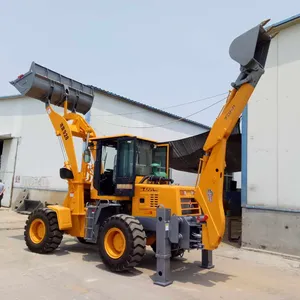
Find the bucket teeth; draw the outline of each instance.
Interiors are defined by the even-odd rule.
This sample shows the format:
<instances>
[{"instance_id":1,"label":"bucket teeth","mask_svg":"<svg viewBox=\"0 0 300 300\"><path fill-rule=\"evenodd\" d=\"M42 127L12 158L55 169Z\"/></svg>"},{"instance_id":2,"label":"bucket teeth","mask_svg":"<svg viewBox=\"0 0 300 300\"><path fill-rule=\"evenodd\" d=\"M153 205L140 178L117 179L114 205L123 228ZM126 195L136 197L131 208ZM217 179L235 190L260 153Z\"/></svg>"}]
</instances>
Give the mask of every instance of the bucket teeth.
<instances>
[{"instance_id":1,"label":"bucket teeth","mask_svg":"<svg viewBox=\"0 0 300 300\"><path fill-rule=\"evenodd\" d=\"M270 35L271 39L272 39L280 32L277 32L272 35Z\"/></svg>"},{"instance_id":2,"label":"bucket teeth","mask_svg":"<svg viewBox=\"0 0 300 300\"><path fill-rule=\"evenodd\" d=\"M271 19L268 19L263 21L259 24L262 26L262 27L266 25Z\"/></svg>"},{"instance_id":3,"label":"bucket teeth","mask_svg":"<svg viewBox=\"0 0 300 300\"><path fill-rule=\"evenodd\" d=\"M271 32L274 28L274 26L270 26L266 31L267 33Z\"/></svg>"}]
</instances>

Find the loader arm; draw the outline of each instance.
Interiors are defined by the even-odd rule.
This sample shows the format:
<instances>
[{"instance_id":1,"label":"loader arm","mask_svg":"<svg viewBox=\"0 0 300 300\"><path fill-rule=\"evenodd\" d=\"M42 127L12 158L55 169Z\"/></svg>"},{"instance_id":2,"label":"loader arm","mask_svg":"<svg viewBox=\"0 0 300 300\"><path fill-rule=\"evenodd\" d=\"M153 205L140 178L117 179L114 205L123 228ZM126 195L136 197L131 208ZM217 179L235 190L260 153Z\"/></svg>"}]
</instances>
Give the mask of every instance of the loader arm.
<instances>
[{"instance_id":1,"label":"loader arm","mask_svg":"<svg viewBox=\"0 0 300 300\"><path fill-rule=\"evenodd\" d=\"M203 148L205 152L204 157L200 160L199 171L202 174L198 178L196 186L195 197L199 203L203 212L208 218L203 226L202 237L202 242L205 249L210 250L216 249L222 240L225 230L225 217L223 205L223 190L226 150L227 141L238 120L249 100L256 86L264 72L264 68L268 53L271 37L261 24L260 24L235 39L232 43L229 51L231 58L240 63L240 74L237 79L232 85L233 87L227 99L226 103L214 123Z\"/></svg>"},{"instance_id":2,"label":"loader arm","mask_svg":"<svg viewBox=\"0 0 300 300\"><path fill-rule=\"evenodd\" d=\"M85 179L88 174L88 164L82 158L82 166L80 171L79 169L75 152L74 141L74 137L80 138L86 143L92 138L96 137L96 134L94 130L79 114L73 113L67 113L66 107L67 105L67 101L65 101L65 112L63 116L54 111L50 104L46 102L46 110L50 119L56 134L56 135L61 137L67 157L67 161L64 162L66 168L70 169L72 171L75 181L81 181ZM91 151L94 161L96 157L95 150ZM73 121L70 125L69 121Z\"/></svg>"},{"instance_id":3,"label":"loader arm","mask_svg":"<svg viewBox=\"0 0 300 300\"><path fill-rule=\"evenodd\" d=\"M81 138L86 144L86 149L88 149L90 138L97 137L94 130L79 113L86 114L91 108L94 96L92 88L33 62L28 72L19 76L16 80L10 83L22 94L41 101L45 103L47 112L57 136L61 138L63 154L66 154L64 163L64 167L60 171L61 178L68 180L68 193L64 202L64 206L69 208L73 215L85 215L84 206L84 190L89 188L92 182L93 172L93 163L90 162L90 152L95 162L96 157L96 151L94 147L90 147L91 151L87 153L87 159L86 161L83 152L82 159L81 168L79 168L74 145L74 137ZM64 108L63 114L60 114L52 108L51 104Z\"/></svg>"},{"instance_id":4,"label":"loader arm","mask_svg":"<svg viewBox=\"0 0 300 300\"><path fill-rule=\"evenodd\" d=\"M84 214L84 203L83 199L84 189L86 184L91 184L92 176L93 171L90 171L90 165L82 158L81 170L79 169L74 144L74 137L81 138L84 142L88 142L89 138L96 137L95 131L88 124L79 114L67 112L67 101L65 101L65 112L63 116L54 111L49 103L46 103L46 109L54 129L57 136L61 137L66 155L67 160L64 163L64 171L68 170L72 172L73 178L63 178L68 180L69 189L68 187L69 195L73 193L75 199L81 199L81 201L72 201L72 197L66 197L64 204L65 207L69 207L73 213L79 215ZM94 160L95 162L96 156L95 149L91 151ZM73 121L70 123L67 121Z\"/></svg>"}]
</instances>

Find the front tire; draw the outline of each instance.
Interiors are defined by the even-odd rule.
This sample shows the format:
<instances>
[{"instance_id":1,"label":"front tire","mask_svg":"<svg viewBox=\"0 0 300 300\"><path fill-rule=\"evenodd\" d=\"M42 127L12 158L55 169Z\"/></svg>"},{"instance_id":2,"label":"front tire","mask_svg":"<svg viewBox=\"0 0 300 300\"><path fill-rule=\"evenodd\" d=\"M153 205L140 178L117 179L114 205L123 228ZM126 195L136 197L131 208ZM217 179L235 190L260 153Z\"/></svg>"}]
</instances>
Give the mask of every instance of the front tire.
<instances>
[{"instance_id":1,"label":"front tire","mask_svg":"<svg viewBox=\"0 0 300 300\"><path fill-rule=\"evenodd\" d=\"M56 213L52 210L47 208L39 208L33 212L28 218L25 225L24 230L24 239L29 250L35 253L44 254L52 252L59 246L62 240L63 236L63 232L59 229L57 217Z\"/></svg>"},{"instance_id":2,"label":"front tire","mask_svg":"<svg viewBox=\"0 0 300 300\"><path fill-rule=\"evenodd\" d=\"M99 253L103 263L112 271L117 272L125 271L136 267L142 259L146 251L146 236L142 224L137 219L132 216L123 214L118 214L107 219L100 228L99 237Z\"/></svg>"}]
</instances>

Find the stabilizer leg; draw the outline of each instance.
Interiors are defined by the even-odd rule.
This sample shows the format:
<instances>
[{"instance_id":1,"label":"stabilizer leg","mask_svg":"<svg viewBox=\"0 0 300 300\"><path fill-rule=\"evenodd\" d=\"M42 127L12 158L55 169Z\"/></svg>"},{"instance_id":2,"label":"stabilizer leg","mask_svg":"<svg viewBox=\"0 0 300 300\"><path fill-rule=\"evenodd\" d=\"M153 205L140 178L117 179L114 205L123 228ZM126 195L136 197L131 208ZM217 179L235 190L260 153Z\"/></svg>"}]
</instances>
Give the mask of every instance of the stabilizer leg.
<instances>
[{"instance_id":1,"label":"stabilizer leg","mask_svg":"<svg viewBox=\"0 0 300 300\"><path fill-rule=\"evenodd\" d=\"M212 251L211 250L207 250L203 249L202 252L202 262L200 266L201 268L210 269L214 268L213 261Z\"/></svg>"},{"instance_id":2,"label":"stabilizer leg","mask_svg":"<svg viewBox=\"0 0 300 300\"><path fill-rule=\"evenodd\" d=\"M161 208L157 208L157 212L156 235L156 273L154 277L154 284L166 287L174 282L171 279L170 256L171 258L171 244L169 240L169 229L171 213L170 209Z\"/></svg>"}]
</instances>

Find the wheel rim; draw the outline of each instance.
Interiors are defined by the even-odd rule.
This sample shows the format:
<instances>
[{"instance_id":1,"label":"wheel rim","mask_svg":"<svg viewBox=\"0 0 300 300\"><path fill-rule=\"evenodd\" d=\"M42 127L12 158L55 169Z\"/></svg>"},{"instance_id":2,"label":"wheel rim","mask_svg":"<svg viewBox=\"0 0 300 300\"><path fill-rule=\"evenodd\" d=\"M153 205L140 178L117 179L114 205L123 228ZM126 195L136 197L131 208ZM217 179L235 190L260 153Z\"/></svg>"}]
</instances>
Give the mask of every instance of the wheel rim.
<instances>
[{"instance_id":1,"label":"wheel rim","mask_svg":"<svg viewBox=\"0 0 300 300\"><path fill-rule=\"evenodd\" d=\"M113 259L118 259L124 254L126 247L126 241L125 237L123 233L120 229L116 228L112 228L110 229L109 229L105 236L104 243L105 250L108 255Z\"/></svg>"},{"instance_id":2,"label":"wheel rim","mask_svg":"<svg viewBox=\"0 0 300 300\"><path fill-rule=\"evenodd\" d=\"M29 232L30 237L31 241L35 244L39 244L44 238L46 233L46 227L44 221L40 219L35 219L31 224Z\"/></svg>"}]
</instances>

